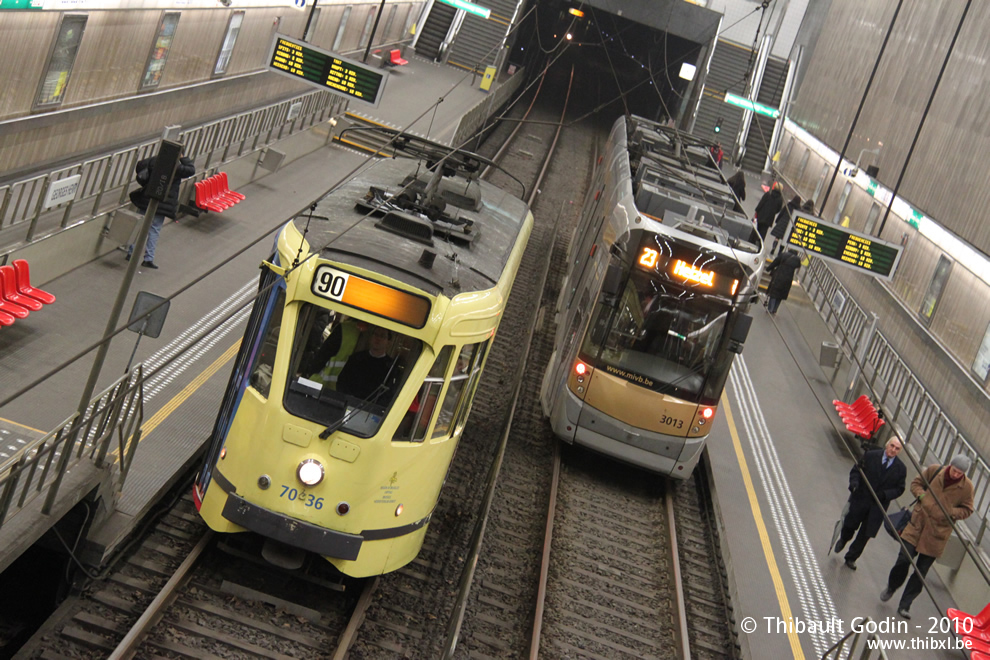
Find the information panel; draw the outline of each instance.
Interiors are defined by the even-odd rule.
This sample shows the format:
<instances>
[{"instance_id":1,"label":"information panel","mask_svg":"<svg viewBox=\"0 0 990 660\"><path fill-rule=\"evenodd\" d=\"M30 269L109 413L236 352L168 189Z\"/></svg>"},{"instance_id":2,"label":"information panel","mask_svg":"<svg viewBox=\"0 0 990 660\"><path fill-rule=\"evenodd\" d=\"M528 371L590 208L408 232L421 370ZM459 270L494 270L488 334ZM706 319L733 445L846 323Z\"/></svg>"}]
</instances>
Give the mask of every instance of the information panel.
<instances>
[{"instance_id":1,"label":"information panel","mask_svg":"<svg viewBox=\"0 0 990 660\"><path fill-rule=\"evenodd\" d=\"M902 250L901 246L882 241L877 238L855 232L849 229L798 211L793 213L795 217L794 226L788 241L790 245L803 248L816 256L887 279L892 277Z\"/></svg>"},{"instance_id":2,"label":"information panel","mask_svg":"<svg viewBox=\"0 0 990 660\"><path fill-rule=\"evenodd\" d=\"M320 88L343 96L377 106L381 98L387 76L385 72L314 47L299 40L276 33L268 61L269 70L307 82Z\"/></svg>"}]
</instances>

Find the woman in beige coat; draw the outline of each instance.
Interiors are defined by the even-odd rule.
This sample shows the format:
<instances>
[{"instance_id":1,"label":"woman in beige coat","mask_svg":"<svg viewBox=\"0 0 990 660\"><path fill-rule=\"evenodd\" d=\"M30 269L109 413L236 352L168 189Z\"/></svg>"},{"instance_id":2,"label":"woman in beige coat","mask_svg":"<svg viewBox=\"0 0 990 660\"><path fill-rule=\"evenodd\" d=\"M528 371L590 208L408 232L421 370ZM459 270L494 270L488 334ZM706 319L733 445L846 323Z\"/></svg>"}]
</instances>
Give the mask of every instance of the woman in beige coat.
<instances>
[{"instance_id":1,"label":"woman in beige coat","mask_svg":"<svg viewBox=\"0 0 990 660\"><path fill-rule=\"evenodd\" d=\"M911 567L910 557L916 557L917 570L912 574L902 595L898 607L898 615L910 620L909 607L922 589L922 580L935 560L943 553L952 532L952 520L964 520L974 512L974 486L966 475L971 465L971 459L967 456L960 454L953 457L948 466L931 465L912 481L910 490L919 500L913 509L911 520L901 535L908 553L902 548L888 578L888 585L879 598L886 602L903 583Z\"/></svg>"}]
</instances>

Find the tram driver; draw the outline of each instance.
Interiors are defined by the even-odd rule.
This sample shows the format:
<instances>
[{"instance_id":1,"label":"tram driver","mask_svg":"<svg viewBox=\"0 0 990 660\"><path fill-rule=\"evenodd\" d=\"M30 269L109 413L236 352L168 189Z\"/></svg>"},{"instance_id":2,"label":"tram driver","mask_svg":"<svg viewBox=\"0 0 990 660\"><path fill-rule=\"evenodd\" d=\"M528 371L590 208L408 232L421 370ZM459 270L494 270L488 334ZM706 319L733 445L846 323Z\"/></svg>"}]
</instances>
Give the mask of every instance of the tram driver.
<instances>
[{"instance_id":1,"label":"tram driver","mask_svg":"<svg viewBox=\"0 0 990 660\"><path fill-rule=\"evenodd\" d=\"M374 398L383 403L390 401L397 374L396 359L388 356L388 349L393 338L391 330L376 326L368 326L368 349L350 355L340 372L336 385L337 391L362 399ZM385 386L385 390L379 391L381 386Z\"/></svg>"}]
</instances>

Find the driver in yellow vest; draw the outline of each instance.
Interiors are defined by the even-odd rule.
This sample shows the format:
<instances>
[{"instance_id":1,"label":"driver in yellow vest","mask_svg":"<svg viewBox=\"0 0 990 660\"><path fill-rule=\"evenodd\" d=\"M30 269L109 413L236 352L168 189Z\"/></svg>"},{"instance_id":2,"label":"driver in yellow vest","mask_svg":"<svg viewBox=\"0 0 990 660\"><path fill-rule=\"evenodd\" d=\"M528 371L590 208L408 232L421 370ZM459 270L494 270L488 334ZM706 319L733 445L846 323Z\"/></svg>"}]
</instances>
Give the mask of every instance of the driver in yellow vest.
<instances>
[{"instance_id":1,"label":"driver in yellow vest","mask_svg":"<svg viewBox=\"0 0 990 660\"><path fill-rule=\"evenodd\" d=\"M313 361L315 365L323 364L324 366L309 377L313 381L335 390L338 378L347 360L354 352L361 334L366 327L365 323L349 318L341 322L331 333L327 340L322 344Z\"/></svg>"}]
</instances>

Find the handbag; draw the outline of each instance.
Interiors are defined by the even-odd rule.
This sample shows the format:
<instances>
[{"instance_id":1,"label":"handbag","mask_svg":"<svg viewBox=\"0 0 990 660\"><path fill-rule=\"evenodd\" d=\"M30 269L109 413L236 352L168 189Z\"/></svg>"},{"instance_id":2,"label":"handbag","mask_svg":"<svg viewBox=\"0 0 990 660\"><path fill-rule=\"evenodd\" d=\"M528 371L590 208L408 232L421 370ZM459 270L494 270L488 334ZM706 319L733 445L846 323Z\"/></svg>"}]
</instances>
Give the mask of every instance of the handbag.
<instances>
[{"instance_id":1,"label":"handbag","mask_svg":"<svg viewBox=\"0 0 990 660\"><path fill-rule=\"evenodd\" d=\"M884 527L888 534L894 539L898 539L910 521L913 514L913 506L918 503L921 497L916 497L910 504L902 508L901 510L888 515L884 521ZM933 481L942 470L941 466L932 478Z\"/></svg>"}]
</instances>

